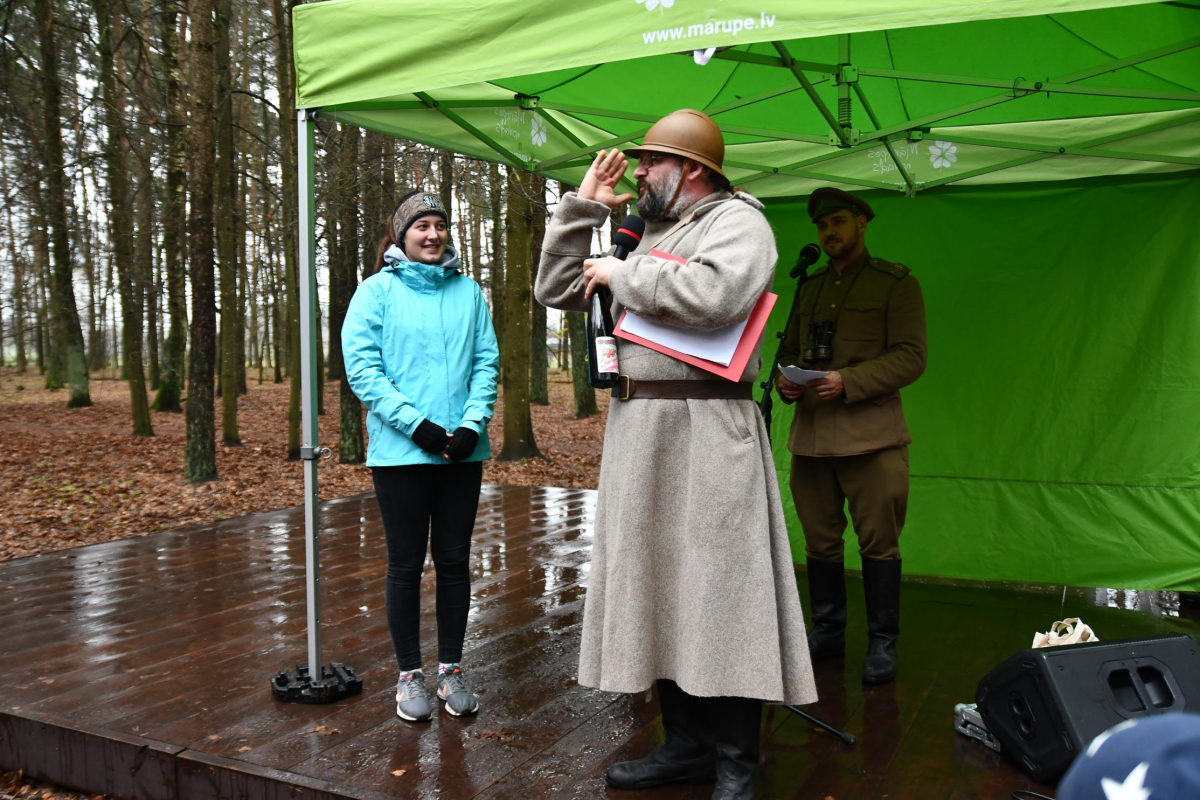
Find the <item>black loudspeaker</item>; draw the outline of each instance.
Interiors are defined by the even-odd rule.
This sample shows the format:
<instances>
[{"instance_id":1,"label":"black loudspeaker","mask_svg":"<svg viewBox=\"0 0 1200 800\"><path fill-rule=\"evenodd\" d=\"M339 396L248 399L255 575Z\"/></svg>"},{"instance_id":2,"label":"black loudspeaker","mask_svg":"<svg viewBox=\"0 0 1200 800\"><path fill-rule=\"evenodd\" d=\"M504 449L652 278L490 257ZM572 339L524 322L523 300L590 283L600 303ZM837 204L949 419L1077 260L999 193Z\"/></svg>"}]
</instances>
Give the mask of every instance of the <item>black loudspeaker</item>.
<instances>
[{"instance_id":1,"label":"black loudspeaker","mask_svg":"<svg viewBox=\"0 0 1200 800\"><path fill-rule=\"evenodd\" d=\"M1200 710L1200 647L1192 636L1172 635L1032 649L1016 654L992 670L978 685L976 699L983 722L1007 752L1036 782L1053 783L1095 736L1126 719L1178 710Z\"/></svg>"}]
</instances>

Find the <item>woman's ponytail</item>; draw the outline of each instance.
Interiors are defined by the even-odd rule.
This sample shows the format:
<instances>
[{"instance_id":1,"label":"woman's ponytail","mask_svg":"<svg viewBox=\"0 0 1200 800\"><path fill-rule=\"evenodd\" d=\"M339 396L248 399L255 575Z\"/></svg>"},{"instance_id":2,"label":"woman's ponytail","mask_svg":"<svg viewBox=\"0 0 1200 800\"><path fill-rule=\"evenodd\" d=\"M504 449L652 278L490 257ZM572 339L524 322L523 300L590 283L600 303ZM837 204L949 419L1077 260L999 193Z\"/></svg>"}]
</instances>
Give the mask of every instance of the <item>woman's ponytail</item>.
<instances>
[{"instance_id":1,"label":"woman's ponytail","mask_svg":"<svg viewBox=\"0 0 1200 800\"><path fill-rule=\"evenodd\" d=\"M401 246L399 242L397 242L393 227L393 218L390 214L385 227L385 233L379 243L376 260L371 274L376 274L383 268L385 252L393 245Z\"/></svg>"}]
</instances>

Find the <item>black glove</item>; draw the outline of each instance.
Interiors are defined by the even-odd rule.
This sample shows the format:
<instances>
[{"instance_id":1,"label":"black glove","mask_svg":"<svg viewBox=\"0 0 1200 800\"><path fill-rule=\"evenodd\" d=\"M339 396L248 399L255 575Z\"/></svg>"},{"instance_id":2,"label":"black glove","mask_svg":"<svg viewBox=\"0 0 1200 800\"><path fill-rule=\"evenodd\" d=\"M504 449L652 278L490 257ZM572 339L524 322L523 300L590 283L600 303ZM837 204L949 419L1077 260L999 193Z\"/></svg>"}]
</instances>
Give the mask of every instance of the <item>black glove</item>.
<instances>
[{"instance_id":1,"label":"black glove","mask_svg":"<svg viewBox=\"0 0 1200 800\"><path fill-rule=\"evenodd\" d=\"M440 455L445 451L450 440L445 429L425 418L420 423L414 431L411 437L415 443L425 451L435 455Z\"/></svg>"},{"instance_id":2,"label":"black glove","mask_svg":"<svg viewBox=\"0 0 1200 800\"><path fill-rule=\"evenodd\" d=\"M472 454L479 440L479 434L470 428L460 426L455 432L446 451L447 457L454 462L458 462Z\"/></svg>"}]
</instances>

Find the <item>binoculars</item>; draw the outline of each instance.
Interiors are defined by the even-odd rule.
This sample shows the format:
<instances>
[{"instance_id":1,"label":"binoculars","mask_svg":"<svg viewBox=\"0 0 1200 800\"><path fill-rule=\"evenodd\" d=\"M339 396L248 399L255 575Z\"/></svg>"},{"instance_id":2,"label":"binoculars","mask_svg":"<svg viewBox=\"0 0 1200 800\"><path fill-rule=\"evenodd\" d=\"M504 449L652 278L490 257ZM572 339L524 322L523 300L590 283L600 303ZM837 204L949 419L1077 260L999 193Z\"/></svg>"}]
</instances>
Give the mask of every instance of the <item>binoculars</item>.
<instances>
[{"instance_id":1,"label":"binoculars","mask_svg":"<svg viewBox=\"0 0 1200 800\"><path fill-rule=\"evenodd\" d=\"M802 349L802 360L807 363L814 364L827 364L832 361L833 351L833 323L829 319L822 323L810 322L808 328L808 333Z\"/></svg>"}]
</instances>

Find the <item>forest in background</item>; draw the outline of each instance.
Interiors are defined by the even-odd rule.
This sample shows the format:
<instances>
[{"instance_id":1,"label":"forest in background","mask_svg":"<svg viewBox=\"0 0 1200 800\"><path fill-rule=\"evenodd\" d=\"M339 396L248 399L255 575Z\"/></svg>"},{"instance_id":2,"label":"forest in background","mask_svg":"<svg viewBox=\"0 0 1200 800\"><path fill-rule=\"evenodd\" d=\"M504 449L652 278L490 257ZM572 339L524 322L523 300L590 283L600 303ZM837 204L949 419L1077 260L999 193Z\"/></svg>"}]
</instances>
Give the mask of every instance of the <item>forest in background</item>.
<instances>
[{"instance_id":1,"label":"forest in background","mask_svg":"<svg viewBox=\"0 0 1200 800\"><path fill-rule=\"evenodd\" d=\"M151 410L184 414L186 442L180 468L191 483L217 478L217 433L226 447L241 444L237 403L252 383L286 383L291 387L278 419L288 433L279 458L296 459L300 448L296 128L289 0L15 0L0 8L0 361L62 393L65 406L89 406L91 376L115 374L128 385L130 434L154 436ZM451 233L465 269L485 290L501 346L504 438L494 446L502 461L539 457L529 406L549 403L546 375L551 363L571 367L576 418L597 413L596 398L586 380L583 315L550 313L531 299L546 217L565 187L530 173L318 119L316 165L321 381L337 382L338 456L343 464L361 463L365 456L361 406L343 381L339 331L352 292L374 266L379 238L398 198L413 188L436 192L451 215Z\"/></svg>"}]
</instances>

